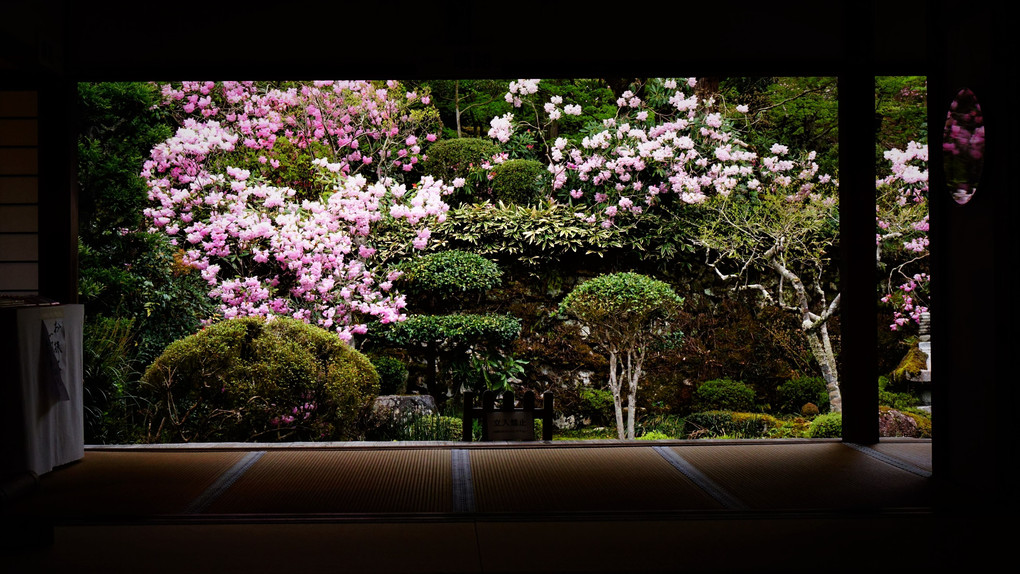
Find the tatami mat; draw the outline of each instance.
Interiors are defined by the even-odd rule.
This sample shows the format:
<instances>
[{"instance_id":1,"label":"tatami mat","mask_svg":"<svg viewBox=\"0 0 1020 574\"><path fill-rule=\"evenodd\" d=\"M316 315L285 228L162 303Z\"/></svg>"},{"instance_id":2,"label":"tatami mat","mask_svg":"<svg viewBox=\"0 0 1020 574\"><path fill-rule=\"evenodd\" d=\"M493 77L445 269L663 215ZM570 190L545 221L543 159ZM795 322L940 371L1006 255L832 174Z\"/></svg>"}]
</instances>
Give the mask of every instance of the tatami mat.
<instances>
[{"instance_id":1,"label":"tatami mat","mask_svg":"<svg viewBox=\"0 0 1020 574\"><path fill-rule=\"evenodd\" d=\"M924 507L931 504L930 479L898 468L839 442L779 444L774 442L765 444L737 444L675 447L671 448L696 467L723 489L754 509L782 510L791 509L810 509L831 510Z\"/></svg>"},{"instance_id":2,"label":"tatami mat","mask_svg":"<svg viewBox=\"0 0 1020 574\"><path fill-rule=\"evenodd\" d=\"M145 516L181 513L222 475L245 455L245 451L199 452L175 451L87 451L83 459L42 475L37 492L20 502L14 510L19 513L49 516Z\"/></svg>"},{"instance_id":3,"label":"tatami mat","mask_svg":"<svg viewBox=\"0 0 1020 574\"><path fill-rule=\"evenodd\" d=\"M652 448L644 447L621 448L581 448L476 450L471 452L471 467L477 511L482 512L650 512L684 510L720 510L721 505L674 468Z\"/></svg>"},{"instance_id":4,"label":"tatami mat","mask_svg":"<svg viewBox=\"0 0 1020 574\"><path fill-rule=\"evenodd\" d=\"M834 572L860 572L896 566L931 570L942 562L939 554L953 538L936 538L938 524L930 508L931 441L886 442L865 447L833 441L655 441L648 443L597 443L465 444L340 444L332 446L224 445L215 448L87 449L84 459L43 476L38 489L5 511L4 524L13 533L4 539L12 571L191 572L462 572L635 572L715 571L720 563L735 567L732 571L784 571L795 564L823 564Z\"/></svg>"},{"instance_id":5,"label":"tatami mat","mask_svg":"<svg viewBox=\"0 0 1020 574\"><path fill-rule=\"evenodd\" d=\"M205 514L382 513L423 513L452 512L451 452L447 450L403 450L279 450L268 452L255 463L220 496L204 509Z\"/></svg>"},{"instance_id":6,"label":"tatami mat","mask_svg":"<svg viewBox=\"0 0 1020 574\"><path fill-rule=\"evenodd\" d=\"M931 443L927 441L889 441L869 446L873 450L900 460L928 472L932 472L932 452Z\"/></svg>"},{"instance_id":7,"label":"tatami mat","mask_svg":"<svg viewBox=\"0 0 1020 574\"><path fill-rule=\"evenodd\" d=\"M190 516L207 520L219 516L275 516L382 517L417 515L453 519L508 515L554 518L573 515L661 514L695 512L878 509L924 508L931 505L930 442L884 443L863 448L839 442L771 441L723 443L665 441L646 444L532 444L527 446L460 444L388 447L384 442L359 447L196 450L87 450L84 460L44 475L36 492L15 504L13 513L59 519Z\"/></svg>"}]
</instances>

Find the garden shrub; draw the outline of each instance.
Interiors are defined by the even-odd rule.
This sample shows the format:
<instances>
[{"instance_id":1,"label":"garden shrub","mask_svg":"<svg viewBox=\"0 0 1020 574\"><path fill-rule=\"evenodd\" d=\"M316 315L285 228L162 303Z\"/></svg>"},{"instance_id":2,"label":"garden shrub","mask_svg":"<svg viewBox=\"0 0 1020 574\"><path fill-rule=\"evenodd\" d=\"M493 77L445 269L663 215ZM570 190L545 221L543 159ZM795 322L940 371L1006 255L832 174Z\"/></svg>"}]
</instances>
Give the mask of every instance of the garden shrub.
<instances>
[{"instance_id":1,"label":"garden shrub","mask_svg":"<svg viewBox=\"0 0 1020 574\"><path fill-rule=\"evenodd\" d=\"M459 441L462 437L462 420L455 417L436 415L428 415L411 419L402 429L402 437L393 440L426 441Z\"/></svg>"},{"instance_id":2,"label":"garden shrub","mask_svg":"<svg viewBox=\"0 0 1020 574\"><path fill-rule=\"evenodd\" d=\"M636 438L638 440L668 440L674 438L663 432L653 430L646 433Z\"/></svg>"},{"instance_id":3,"label":"garden shrub","mask_svg":"<svg viewBox=\"0 0 1020 574\"><path fill-rule=\"evenodd\" d=\"M810 402L805 404L801 408L801 415L805 417L814 417L820 414L820 410L816 404Z\"/></svg>"},{"instance_id":4,"label":"garden shrub","mask_svg":"<svg viewBox=\"0 0 1020 574\"><path fill-rule=\"evenodd\" d=\"M746 411L752 409L754 405L755 393L751 387L742 382L725 378L706 381L694 391L695 406L700 410Z\"/></svg>"},{"instance_id":5,"label":"garden shrub","mask_svg":"<svg viewBox=\"0 0 1020 574\"><path fill-rule=\"evenodd\" d=\"M684 418L684 434L689 438L710 438L721 437L746 438L763 438L771 436L772 432L783 425L780 421L770 415L755 413L724 411L706 411L691 414Z\"/></svg>"},{"instance_id":6,"label":"garden shrub","mask_svg":"<svg viewBox=\"0 0 1020 574\"><path fill-rule=\"evenodd\" d=\"M903 410L915 407L919 405L921 401L911 393L903 392L896 392L889 390L890 380L885 377L879 377L878 381L879 391L879 404L888 407L899 410Z\"/></svg>"},{"instance_id":7,"label":"garden shrub","mask_svg":"<svg viewBox=\"0 0 1020 574\"><path fill-rule=\"evenodd\" d=\"M371 362L362 354L342 342L335 333L289 318L244 317L212 324L196 334L174 342L145 372L140 390L151 404L146 415L147 442L168 442L310 440L347 440L356 438L359 420L365 408L378 391L379 377Z\"/></svg>"},{"instance_id":8,"label":"garden shrub","mask_svg":"<svg viewBox=\"0 0 1020 574\"><path fill-rule=\"evenodd\" d=\"M684 429L685 422L684 419L676 415L668 414L650 416L641 421L640 426L642 434L655 433L661 433L666 435L671 438L686 436Z\"/></svg>"},{"instance_id":9,"label":"garden shrub","mask_svg":"<svg viewBox=\"0 0 1020 574\"><path fill-rule=\"evenodd\" d=\"M83 325L82 367L84 437L87 444L118 442L127 437L119 436L121 432L128 431L126 403L135 372L132 366L133 319L96 315L88 318Z\"/></svg>"},{"instance_id":10,"label":"garden shrub","mask_svg":"<svg viewBox=\"0 0 1020 574\"><path fill-rule=\"evenodd\" d=\"M409 373L407 367L404 362L397 358L386 356L371 356L370 360L379 375L380 395L386 395L399 394L406 391L406 385Z\"/></svg>"},{"instance_id":11,"label":"garden shrub","mask_svg":"<svg viewBox=\"0 0 1020 574\"><path fill-rule=\"evenodd\" d=\"M428 174L449 184L459 177L467 180L474 170L479 169L480 165L491 160L493 156L499 153L499 148L492 140L485 138L452 138L438 141L432 144L427 150L428 156L421 164L424 173ZM454 196L446 198L447 203L453 206L473 200L467 187L459 189Z\"/></svg>"},{"instance_id":12,"label":"garden shrub","mask_svg":"<svg viewBox=\"0 0 1020 574\"><path fill-rule=\"evenodd\" d=\"M501 284L502 271L497 264L472 252L455 250L431 253L402 263L394 268L402 273L399 282L402 292L413 297L430 309L460 302L457 300L471 294L477 295Z\"/></svg>"},{"instance_id":13,"label":"garden shrub","mask_svg":"<svg viewBox=\"0 0 1020 574\"><path fill-rule=\"evenodd\" d=\"M464 347L485 341L501 347L511 343L519 336L521 325L519 320L509 315L498 315L458 314L456 315L411 315L405 321L392 325L386 335L390 343L397 345L422 345L435 342L454 347Z\"/></svg>"},{"instance_id":14,"label":"garden shrub","mask_svg":"<svg viewBox=\"0 0 1020 574\"><path fill-rule=\"evenodd\" d=\"M820 415L813 420L810 425L808 431L809 438L842 438L842 422L841 413L836 412Z\"/></svg>"},{"instance_id":15,"label":"garden shrub","mask_svg":"<svg viewBox=\"0 0 1020 574\"><path fill-rule=\"evenodd\" d=\"M495 201L507 204L519 204L526 205L535 203L546 194L546 179L548 172L545 166L540 162L534 160L512 159L496 165L493 170L492 190Z\"/></svg>"},{"instance_id":16,"label":"garden shrub","mask_svg":"<svg viewBox=\"0 0 1020 574\"><path fill-rule=\"evenodd\" d=\"M809 403L816 405L821 405L821 409L828 410L829 398L824 378L803 376L798 378L789 379L778 386L777 391L777 397L779 412L786 414L802 412L803 407Z\"/></svg>"},{"instance_id":17,"label":"garden shrub","mask_svg":"<svg viewBox=\"0 0 1020 574\"><path fill-rule=\"evenodd\" d=\"M579 401L578 414L585 418L590 420L591 424L600 425L608 424L612 418L611 414L613 411L613 396L612 392L606 389L596 388L586 385L582 385L579 389Z\"/></svg>"}]
</instances>

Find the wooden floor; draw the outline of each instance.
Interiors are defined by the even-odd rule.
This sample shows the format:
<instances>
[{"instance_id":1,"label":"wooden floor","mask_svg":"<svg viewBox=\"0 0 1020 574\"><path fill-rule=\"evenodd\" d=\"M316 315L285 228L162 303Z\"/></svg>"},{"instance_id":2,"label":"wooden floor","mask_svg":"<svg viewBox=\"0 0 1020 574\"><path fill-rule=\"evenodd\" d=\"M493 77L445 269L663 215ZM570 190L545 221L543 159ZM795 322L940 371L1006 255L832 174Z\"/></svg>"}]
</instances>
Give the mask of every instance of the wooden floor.
<instances>
[{"instance_id":1,"label":"wooden floor","mask_svg":"<svg viewBox=\"0 0 1020 574\"><path fill-rule=\"evenodd\" d=\"M836 441L616 441L531 443L349 443L329 445L212 445L153 448L88 448L84 459L42 476L37 487L4 510L6 545L16 572L80 571L127 572L515 572L771 571L811 565L847 572L899 566L934 570L973 554L965 539L983 530L981 520L961 534L960 516L950 521L936 512L936 484L932 477L930 440L890 439L867 447Z\"/></svg>"}]
</instances>

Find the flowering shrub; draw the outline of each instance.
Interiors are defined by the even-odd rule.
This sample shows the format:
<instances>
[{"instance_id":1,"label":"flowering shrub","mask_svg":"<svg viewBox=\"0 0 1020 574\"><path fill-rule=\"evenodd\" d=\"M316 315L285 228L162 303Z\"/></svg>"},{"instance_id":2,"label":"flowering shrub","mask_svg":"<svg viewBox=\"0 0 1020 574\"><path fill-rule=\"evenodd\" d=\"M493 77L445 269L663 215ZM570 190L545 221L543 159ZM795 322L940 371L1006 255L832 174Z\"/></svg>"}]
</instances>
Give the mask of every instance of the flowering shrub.
<instances>
[{"instance_id":1,"label":"flowering shrub","mask_svg":"<svg viewBox=\"0 0 1020 574\"><path fill-rule=\"evenodd\" d=\"M369 321L388 323L403 320L404 299L391 288L397 275L383 270L387 258L426 246L431 234L428 224L442 221L448 208L442 197L454 189L427 176L408 186L407 175L423 157L421 144L436 138L416 131L428 123L428 95L402 94L398 83L323 82L287 87L264 87L251 82L186 82L162 88L166 105L182 118L182 126L173 137L154 147L142 171L153 205L143 212L154 231L164 233L184 251L183 263L200 270L223 317L284 315L335 330L344 341L367 331ZM373 233L380 225L391 229L391 234Z\"/></svg>"},{"instance_id":2,"label":"flowering shrub","mask_svg":"<svg viewBox=\"0 0 1020 574\"><path fill-rule=\"evenodd\" d=\"M884 157L891 162L889 174L875 183L878 191L876 225L877 260L886 272L883 302L894 307L894 320L889 329L898 330L909 322L920 323L921 314L928 311L927 300L929 277L927 270L928 248L928 146L911 141L904 150L894 149L886 151ZM888 255L888 260L883 262L883 255Z\"/></svg>"},{"instance_id":3,"label":"flowering shrub","mask_svg":"<svg viewBox=\"0 0 1020 574\"><path fill-rule=\"evenodd\" d=\"M644 99L627 90L618 100L616 116L604 119L600 125L589 126L578 143L559 136L549 146L549 170L552 175L552 198L577 206L579 216L607 227L612 226L616 218L625 214L639 215L651 205L700 204L712 195L728 196L735 192L753 198L764 188L770 186L792 190L791 199L818 198L816 186L832 181L831 176L819 173L814 152L794 157L786 146L774 144L766 156L760 156L737 137L735 120L715 110L711 101L702 102L693 94L694 78L683 79L650 79L644 86ZM537 92L537 80L522 80L511 84L506 100L519 107L530 101ZM506 143L516 128L513 113L493 120L489 136ZM564 113L580 114L582 110L555 97L542 106L549 121ZM737 114L748 110L742 105Z\"/></svg>"}]
</instances>

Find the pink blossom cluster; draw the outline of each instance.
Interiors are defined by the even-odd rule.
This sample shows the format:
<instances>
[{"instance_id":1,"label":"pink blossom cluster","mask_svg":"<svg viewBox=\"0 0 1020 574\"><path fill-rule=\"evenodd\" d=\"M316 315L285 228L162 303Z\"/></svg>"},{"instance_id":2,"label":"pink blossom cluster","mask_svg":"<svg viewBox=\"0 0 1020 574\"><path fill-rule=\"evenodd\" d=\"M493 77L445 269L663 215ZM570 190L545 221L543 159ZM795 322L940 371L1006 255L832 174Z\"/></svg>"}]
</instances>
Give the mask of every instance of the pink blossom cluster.
<instances>
[{"instance_id":1,"label":"pink blossom cluster","mask_svg":"<svg viewBox=\"0 0 1020 574\"><path fill-rule=\"evenodd\" d=\"M285 427L306 421L314 415L318 407L314 400L300 404L289 409L284 409L283 412L270 419L270 424L275 427Z\"/></svg>"},{"instance_id":2,"label":"pink blossom cluster","mask_svg":"<svg viewBox=\"0 0 1020 574\"><path fill-rule=\"evenodd\" d=\"M277 140L283 139L300 149L308 149L314 142L319 144L313 153L327 153L345 174L372 170L376 177L410 171L424 158L421 145L425 141L436 141L435 133L420 135L416 132L423 127L412 111L430 104L428 93L403 92L398 82L340 81L318 81L289 86L275 86L249 82L208 82L184 82L162 86L163 104L183 118L216 120L238 136L241 145L256 154L259 163L274 168L287 161L279 151Z\"/></svg>"},{"instance_id":3,"label":"pink blossom cluster","mask_svg":"<svg viewBox=\"0 0 1020 574\"><path fill-rule=\"evenodd\" d=\"M786 157L787 147L778 144L772 147L770 156L760 157L738 138L726 118L692 92L685 94L682 87L694 88L695 79L651 79L649 92L665 91L661 102L645 101L627 90L617 101L618 110L615 117L604 120L601 128L582 138L579 146L564 138L557 138L549 147L549 171L552 175L553 194L581 209L579 216L607 227L614 225L615 218L623 213L636 214L663 201L698 204L713 196L726 197L733 193L756 193L778 187L795 189L791 199L832 199L831 185L824 194L818 192L826 183L836 184L830 176L819 173L813 154L793 159ZM494 138L513 129L513 117L499 118L502 131L489 133ZM559 111L562 99L545 103L547 115Z\"/></svg>"},{"instance_id":4,"label":"pink blossom cluster","mask_svg":"<svg viewBox=\"0 0 1020 574\"><path fill-rule=\"evenodd\" d=\"M875 182L877 190L876 241L880 261L884 252L899 252L896 265L891 269L882 302L893 306L894 320L889 326L891 330L899 330L910 322L919 323L921 314L928 311L926 301L930 276L916 268L926 269L929 245L928 200L928 145L911 141L903 151L896 148L885 151L884 156L890 163L889 173Z\"/></svg>"},{"instance_id":5,"label":"pink blossom cluster","mask_svg":"<svg viewBox=\"0 0 1020 574\"><path fill-rule=\"evenodd\" d=\"M370 320L386 323L403 320L404 298L392 289L397 274L385 272L379 252L394 247L386 242L402 241L399 235L375 236L372 231L380 221L401 221L414 248L423 249L431 235L427 224L442 221L448 208L442 197L454 189L427 176L410 186L378 171L359 172L352 162L358 149L393 150L404 166L417 163L401 152L417 148L419 136L397 117L378 139L357 130L346 132L342 126L371 125L388 104L382 87L375 89L357 104L349 98L342 112L351 118L336 123L336 102L327 105L331 95L343 94L353 86L363 91L372 84L319 82L287 90L258 92L253 83L185 83L178 89L163 90L169 99L188 102L195 96L195 110L236 108L250 111L246 119L229 112L227 121L186 116L176 134L153 148L142 170L152 204L144 212L153 232L164 233L184 251L182 262L198 270L210 286L209 296L219 301L222 317L287 315L334 330L345 340L366 332ZM271 156L280 141L276 134L300 146L325 141L326 155L308 160L317 197L274 182L276 165L250 161L252 151ZM277 159L281 169L291 167L294 160L282 153ZM399 99L423 101L425 97L408 94ZM276 112L302 110L289 117ZM338 144L345 133L351 137L345 145ZM366 136L366 146L357 145Z\"/></svg>"}]
</instances>

